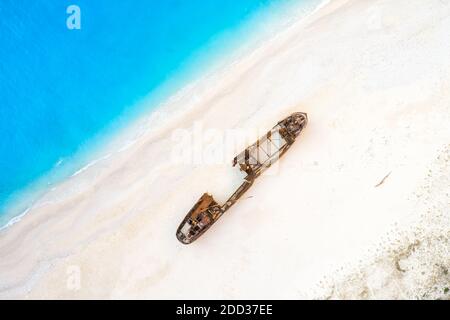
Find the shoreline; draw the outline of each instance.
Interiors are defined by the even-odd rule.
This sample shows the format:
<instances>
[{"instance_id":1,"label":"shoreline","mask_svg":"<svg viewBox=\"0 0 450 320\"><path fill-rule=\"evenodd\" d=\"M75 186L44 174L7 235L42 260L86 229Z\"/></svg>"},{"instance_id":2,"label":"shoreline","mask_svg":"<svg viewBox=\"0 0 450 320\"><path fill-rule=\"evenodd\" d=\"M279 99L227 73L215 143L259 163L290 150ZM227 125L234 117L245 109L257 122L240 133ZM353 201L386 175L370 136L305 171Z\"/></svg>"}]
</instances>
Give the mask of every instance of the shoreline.
<instances>
[{"instance_id":1,"label":"shoreline","mask_svg":"<svg viewBox=\"0 0 450 320\"><path fill-rule=\"evenodd\" d=\"M43 205L41 199L58 188L62 184L88 169L118 153L122 152L135 143L141 137L151 131L157 132L165 124L157 124L161 120L169 120L170 114L176 113L177 110L166 111L165 106L191 88L207 80L212 74L221 73L242 56L246 55L258 49L260 40L269 36L269 30L262 31L261 21L269 24L280 23L280 12L285 12L289 8L298 10L290 17L308 16L330 0L325 0L309 13L308 8L316 5L300 3L284 3L278 8L273 4L255 13L233 31L238 34L237 39L228 39L223 34L219 34L216 39L204 45L185 62L186 66L178 71L174 79L164 82L155 90L135 104L128 116L123 115L117 119L87 144L82 146L77 153L66 159L60 159L51 170L21 190L16 191L6 203L4 208L5 212L0 218L0 233L17 223L32 209ZM209 48L215 44L221 46L224 52L220 54ZM200 67L207 70L205 72L194 71ZM242 35L255 28L249 35ZM229 54L233 55L231 59L224 56ZM242 44L247 42L252 42L250 46ZM274 8L275 12L269 13L270 9ZM271 34L277 33L270 29ZM188 112L186 109L180 112Z\"/></svg>"},{"instance_id":2,"label":"shoreline","mask_svg":"<svg viewBox=\"0 0 450 320\"><path fill-rule=\"evenodd\" d=\"M439 40L450 32L450 7L438 1L431 2L425 15L422 1L389 3L335 0L262 42L261 46L230 65L181 90L166 103L159 117L183 106L183 112L169 119L158 129L142 133L135 143L62 184L63 196L54 199L50 193L42 201L49 204L25 216L22 222L0 233L0 296L10 298L187 298L287 298L342 297L326 293L333 285L349 292L353 291L352 282L344 279L345 285L332 278L321 293L311 289L340 267L350 270L361 260L368 261L367 252L380 247L380 239L391 233L396 237L397 224L407 229L427 210L447 201L445 182L449 172L445 166L429 179L438 186L422 196L430 203L419 209L414 194L421 189L436 156L448 154L448 130L450 96L448 92L450 64L444 59L449 46ZM265 128L292 111L307 111L310 121L303 136L282 160L279 171L260 180L252 189L250 199L244 199L200 240L188 247L180 246L175 237L175 229L198 196L207 190L221 187L228 177L220 167L174 165L168 158L173 140L170 134L176 127L191 131L195 121L201 121L206 129ZM398 292L379 287L376 295L369 292L365 298L377 296L398 298ZM79 288L69 285L73 272L81 277ZM409 298L422 289L411 283ZM192 281L201 276L203 281L190 291ZM449 213L443 205L441 213L444 223ZM151 119L146 118L135 125L145 127ZM203 270L221 270L221 277ZM356 296L364 283L364 279L358 282ZM389 171L389 178L377 185Z\"/></svg>"}]
</instances>

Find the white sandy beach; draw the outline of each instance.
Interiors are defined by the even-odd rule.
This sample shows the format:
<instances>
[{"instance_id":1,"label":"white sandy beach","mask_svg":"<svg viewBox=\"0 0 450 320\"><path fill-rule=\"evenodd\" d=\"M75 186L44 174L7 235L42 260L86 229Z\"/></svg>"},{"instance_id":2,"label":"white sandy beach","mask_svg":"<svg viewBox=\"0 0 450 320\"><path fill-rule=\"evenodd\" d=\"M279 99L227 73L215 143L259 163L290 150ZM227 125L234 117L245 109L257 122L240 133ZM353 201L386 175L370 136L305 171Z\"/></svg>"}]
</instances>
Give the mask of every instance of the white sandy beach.
<instances>
[{"instance_id":1,"label":"white sandy beach","mask_svg":"<svg viewBox=\"0 0 450 320\"><path fill-rule=\"evenodd\" d=\"M377 298L450 298L443 290L450 285L450 70L450 0L333 0L318 10L263 41L257 47L229 65L209 74L176 94L159 109L161 124L155 127L154 116L137 125L149 127L131 145L99 161L60 184L43 196L18 223L0 232L0 298L145 298L220 299ZM197 199L207 190L220 200L228 196L232 155L226 155L223 165L209 165L184 158L185 164L176 163L177 128L192 131L200 124L203 131L254 128L266 130L294 111L308 112L309 124L298 140L272 171L258 179L248 193L201 238L190 246L180 245L175 236L176 228ZM200 146L211 142L205 137Z\"/></svg>"}]
</instances>

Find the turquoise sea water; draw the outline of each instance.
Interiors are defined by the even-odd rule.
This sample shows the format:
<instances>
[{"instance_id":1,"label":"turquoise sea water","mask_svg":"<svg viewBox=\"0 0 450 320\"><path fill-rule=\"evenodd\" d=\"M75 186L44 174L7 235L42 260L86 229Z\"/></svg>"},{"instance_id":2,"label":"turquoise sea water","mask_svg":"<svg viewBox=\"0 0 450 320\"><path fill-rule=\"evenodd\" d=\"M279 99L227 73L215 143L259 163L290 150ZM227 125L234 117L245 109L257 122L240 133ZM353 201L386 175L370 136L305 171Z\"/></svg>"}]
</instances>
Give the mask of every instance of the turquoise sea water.
<instances>
[{"instance_id":1,"label":"turquoise sea water","mask_svg":"<svg viewBox=\"0 0 450 320\"><path fill-rule=\"evenodd\" d=\"M105 132L114 131L119 119L132 118L138 101L182 71L191 56L221 33L232 30L257 12L287 1L283 0L136 0L130 1L108 0L60 0L56 1L40 0L1 0L0 6L0 227L12 202L23 189L61 165L71 161L72 157ZM77 5L81 12L81 29L69 30L66 24L68 5Z\"/></svg>"}]
</instances>

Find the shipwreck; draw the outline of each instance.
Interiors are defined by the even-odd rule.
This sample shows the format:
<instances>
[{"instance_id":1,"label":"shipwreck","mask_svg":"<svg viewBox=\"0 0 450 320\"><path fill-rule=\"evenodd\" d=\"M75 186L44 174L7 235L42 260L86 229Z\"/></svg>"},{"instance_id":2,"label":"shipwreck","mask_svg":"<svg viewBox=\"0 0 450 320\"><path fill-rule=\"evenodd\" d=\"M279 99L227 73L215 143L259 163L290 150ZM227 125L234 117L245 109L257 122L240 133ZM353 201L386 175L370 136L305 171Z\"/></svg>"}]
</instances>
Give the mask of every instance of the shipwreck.
<instances>
[{"instance_id":1,"label":"shipwreck","mask_svg":"<svg viewBox=\"0 0 450 320\"><path fill-rule=\"evenodd\" d=\"M196 240L210 228L252 185L257 177L274 163L289 149L306 125L308 121L307 114L302 112L296 112L279 122L268 132L262 137L239 154L233 160L233 166L238 166L246 175L243 182L223 205L218 204L210 194L204 193L182 221L176 232L177 239L184 244L189 244Z\"/></svg>"}]
</instances>

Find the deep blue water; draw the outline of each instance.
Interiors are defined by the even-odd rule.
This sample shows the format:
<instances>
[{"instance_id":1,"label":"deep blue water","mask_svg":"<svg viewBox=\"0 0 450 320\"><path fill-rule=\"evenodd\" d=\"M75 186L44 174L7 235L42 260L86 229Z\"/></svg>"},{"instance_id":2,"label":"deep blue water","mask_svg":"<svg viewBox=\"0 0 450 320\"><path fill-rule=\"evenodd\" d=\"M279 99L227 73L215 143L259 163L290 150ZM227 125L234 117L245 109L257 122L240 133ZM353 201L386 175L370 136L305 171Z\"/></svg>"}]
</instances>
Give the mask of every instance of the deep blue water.
<instances>
[{"instance_id":1,"label":"deep blue water","mask_svg":"<svg viewBox=\"0 0 450 320\"><path fill-rule=\"evenodd\" d=\"M257 11L282 0L134 0L130 1L112 0L0 0L0 214L5 213L7 205L16 193L52 170L59 161L69 159L95 138L114 125L116 120L134 112L130 108L182 69L189 57L219 33L236 27ZM81 30L69 30L66 25L67 14L65 9L72 4L78 5L81 10Z\"/></svg>"}]
</instances>

